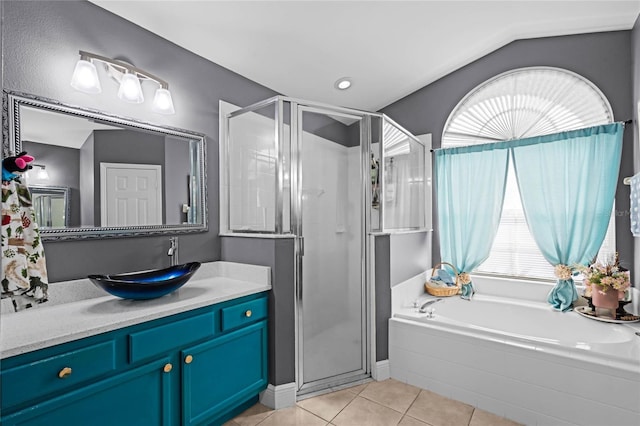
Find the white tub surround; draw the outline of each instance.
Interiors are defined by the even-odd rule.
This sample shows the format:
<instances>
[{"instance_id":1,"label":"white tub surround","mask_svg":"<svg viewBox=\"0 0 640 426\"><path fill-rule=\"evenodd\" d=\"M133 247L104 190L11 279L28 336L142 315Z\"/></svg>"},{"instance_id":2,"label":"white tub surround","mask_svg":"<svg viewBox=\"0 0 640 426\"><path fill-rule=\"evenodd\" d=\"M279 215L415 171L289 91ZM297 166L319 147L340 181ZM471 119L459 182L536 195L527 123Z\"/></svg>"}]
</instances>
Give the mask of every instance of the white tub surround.
<instances>
[{"instance_id":1,"label":"white tub surround","mask_svg":"<svg viewBox=\"0 0 640 426\"><path fill-rule=\"evenodd\" d=\"M393 317L390 321L390 369L392 378L444 395L525 424L556 425L640 425L640 336L636 335L640 328L637 324L608 324L581 317L575 312L562 313L553 310L545 301L552 284L489 279L482 277L474 278L478 292L472 301L466 301L454 296L431 305L435 311L432 318L417 312L411 305L417 299L423 301L430 297L421 290L428 271L392 289ZM633 296L637 300L640 294L635 288ZM510 297L497 297L501 293Z\"/></svg>"},{"instance_id":2,"label":"white tub surround","mask_svg":"<svg viewBox=\"0 0 640 426\"><path fill-rule=\"evenodd\" d=\"M70 292L86 286L95 286L88 280L75 280L66 287L64 282L50 284L49 294L61 293L57 299L66 302L13 313L3 313L0 319L0 344L1 358L5 358L137 324L203 307L271 289L270 268L229 262L205 262L189 281L176 292L160 298L148 300L125 300L109 295L87 299L71 301Z\"/></svg>"}]
</instances>

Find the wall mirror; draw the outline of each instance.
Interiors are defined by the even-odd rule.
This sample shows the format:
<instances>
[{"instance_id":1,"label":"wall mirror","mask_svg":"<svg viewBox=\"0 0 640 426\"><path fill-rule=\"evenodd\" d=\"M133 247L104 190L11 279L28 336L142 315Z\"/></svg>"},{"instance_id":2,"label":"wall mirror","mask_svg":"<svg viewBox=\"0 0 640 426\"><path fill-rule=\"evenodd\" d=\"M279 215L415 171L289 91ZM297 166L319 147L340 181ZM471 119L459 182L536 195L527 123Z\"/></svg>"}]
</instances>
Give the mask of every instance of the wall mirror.
<instances>
[{"instance_id":1,"label":"wall mirror","mask_svg":"<svg viewBox=\"0 0 640 426\"><path fill-rule=\"evenodd\" d=\"M3 155L7 156L24 150L35 157L34 167L25 178L34 199L34 206L44 240L103 238L198 232L207 231L205 135L180 129L158 126L92 110L78 108L35 96L4 91L3 96Z\"/></svg>"}]
</instances>

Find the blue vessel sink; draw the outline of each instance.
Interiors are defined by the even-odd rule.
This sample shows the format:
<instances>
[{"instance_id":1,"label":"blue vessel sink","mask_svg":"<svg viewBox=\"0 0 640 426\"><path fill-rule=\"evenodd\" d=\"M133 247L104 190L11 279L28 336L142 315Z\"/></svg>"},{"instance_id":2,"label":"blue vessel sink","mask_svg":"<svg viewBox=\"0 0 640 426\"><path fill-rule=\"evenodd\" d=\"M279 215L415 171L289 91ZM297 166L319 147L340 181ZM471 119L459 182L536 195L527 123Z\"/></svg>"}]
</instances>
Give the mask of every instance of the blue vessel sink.
<instances>
[{"instance_id":1,"label":"blue vessel sink","mask_svg":"<svg viewBox=\"0 0 640 426\"><path fill-rule=\"evenodd\" d=\"M157 298L168 294L176 290L182 286L188 281L201 265L198 261L182 264L163 269L112 275L89 275L88 278L97 286L115 296L126 299L143 300Z\"/></svg>"}]
</instances>

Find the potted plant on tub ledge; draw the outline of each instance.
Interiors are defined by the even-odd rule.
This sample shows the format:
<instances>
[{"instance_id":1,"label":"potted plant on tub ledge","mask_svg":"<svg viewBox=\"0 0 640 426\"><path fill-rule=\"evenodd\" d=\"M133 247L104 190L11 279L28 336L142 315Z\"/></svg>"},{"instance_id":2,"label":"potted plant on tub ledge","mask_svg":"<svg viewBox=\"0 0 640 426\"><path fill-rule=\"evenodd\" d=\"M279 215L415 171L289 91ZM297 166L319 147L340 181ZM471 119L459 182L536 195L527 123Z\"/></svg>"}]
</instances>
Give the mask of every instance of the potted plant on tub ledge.
<instances>
[{"instance_id":1,"label":"potted plant on tub ledge","mask_svg":"<svg viewBox=\"0 0 640 426\"><path fill-rule=\"evenodd\" d=\"M620 302L626 299L630 285L630 272L620 266L618 253L616 253L612 260L608 260L603 262L597 262L585 267L578 268L584 277L585 292L584 297L591 300L590 305L596 308L605 309L612 318L616 319L616 311L619 307ZM596 315L600 316L600 310L596 309Z\"/></svg>"}]
</instances>

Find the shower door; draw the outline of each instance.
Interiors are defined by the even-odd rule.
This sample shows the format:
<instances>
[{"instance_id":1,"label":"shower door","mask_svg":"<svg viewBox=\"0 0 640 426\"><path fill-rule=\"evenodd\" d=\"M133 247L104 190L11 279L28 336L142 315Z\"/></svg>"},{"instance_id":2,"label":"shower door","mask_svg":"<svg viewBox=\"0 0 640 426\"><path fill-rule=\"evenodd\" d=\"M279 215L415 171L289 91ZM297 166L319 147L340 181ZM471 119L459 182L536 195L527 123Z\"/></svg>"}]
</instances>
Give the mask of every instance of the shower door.
<instances>
[{"instance_id":1,"label":"shower door","mask_svg":"<svg viewBox=\"0 0 640 426\"><path fill-rule=\"evenodd\" d=\"M365 153L361 147L362 132L347 132L348 125L358 127L367 122L368 117L327 111L322 109L293 105L292 133L297 135L293 158L297 166L294 207L294 229L297 236L297 291L298 319L297 382L299 395L337 386L369 376L366 310L367 292L365 283L366 270L363 205L365 196L361 169Z\"/></svg>"}]
</instances>

